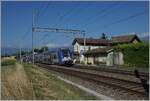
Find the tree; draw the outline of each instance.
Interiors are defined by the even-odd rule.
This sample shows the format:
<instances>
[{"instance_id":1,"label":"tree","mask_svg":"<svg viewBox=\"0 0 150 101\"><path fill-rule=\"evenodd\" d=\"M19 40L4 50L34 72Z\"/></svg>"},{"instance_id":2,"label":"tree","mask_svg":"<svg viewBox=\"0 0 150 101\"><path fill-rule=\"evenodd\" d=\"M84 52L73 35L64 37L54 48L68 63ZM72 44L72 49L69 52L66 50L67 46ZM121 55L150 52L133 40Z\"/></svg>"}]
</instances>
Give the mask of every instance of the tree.
<instances>
[{"instance_id":1,"label":"tree","mask_svg":"<svg viewBox=\"0 0 150 101\"><path fill-rule=\"evenodd\" d=\"M107 39L107 37L105 33L102 33L101 38L102 39Z\"/></svg>"},{"instance_id":2,"label":"tree","mask_svg":"<svg viewBox=\"0 0 150 101\"><path fill-rule=\"evenodd\" d=\"M35 48L34 51L35 52L37 52L38 54L39 50L40 49Z\"/></svg>"},{"instance_id":3,"label":"tree","mask_svg":"<svg viewBox=\"0 0 150 101\"><path fill-rule=\"evenodd\" d=\"M41 53L45 51L48 51L48 47L47 46L43 46L39 51L39 53Z\"/></svg>"}]
</instances>

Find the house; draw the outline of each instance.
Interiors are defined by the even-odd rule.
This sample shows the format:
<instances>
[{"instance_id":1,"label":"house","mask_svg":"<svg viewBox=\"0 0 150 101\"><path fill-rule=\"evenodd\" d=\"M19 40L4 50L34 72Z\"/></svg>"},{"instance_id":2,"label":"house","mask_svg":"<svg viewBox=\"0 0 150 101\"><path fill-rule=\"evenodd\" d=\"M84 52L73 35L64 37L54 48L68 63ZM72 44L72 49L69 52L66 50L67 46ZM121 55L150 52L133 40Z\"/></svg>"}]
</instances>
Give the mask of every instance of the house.
<instances>
[{"instance_id":1,"label":"house","mask_svg":"<svg viewBox=\"0 0 150 101\"><path fill-rule=\"evenodd\" d=\"M112 37L111 44L113 46L119 44L125 44L134 43L141 42L137 35L135 33L134 35L130 35L118 36Z\"/></svg>"},{"instance_id":2,"label":"house","mask_svg":"<svg viewBox=\"0 0 150 101\"><path fill-rule=\"evenodd\" d=\"M85 44L85 48L84 45L84 39L82 38L75 38L72 44L74 48L74 59L75 57L76 61L81 62L81 61L85 61L84 58L83 52L84 54L84 52L99 48L105 48L109 46L109 40L101 39L86 38L85 41L86 39Z\"/></svg>"},{"instance_id":3,"label":"house","mask_svg":"<svg viewBox=\"0 0 150 101\"><path fill-rule=\"evenodd\" d=\"M84 46L84 39L82 38L75 38L72 44L74 48L74 58L76 61L77 62L84 62L86 64L106 64L106 63L108 59L108 52L109 54L111 49L112 51L112 47L119 44L125 44L141 42L137 35L125 35L123 36L116 36L111 38L113 39L109 40L105 39L100 39L86 38L85 45L85 49Z\"/></svg>"},{"instance_id":4,"label":"house","mask_svg":"<svg viewBox=\"0 0 150 101\"><path fill-rule=\"evenodd\" d=\"M110 49L111 51L112 47L107 47L105 48L98 48L88 51L82 54L85 56L85 64L106 64L107 55Z\"/></svg>"}]
</instances>

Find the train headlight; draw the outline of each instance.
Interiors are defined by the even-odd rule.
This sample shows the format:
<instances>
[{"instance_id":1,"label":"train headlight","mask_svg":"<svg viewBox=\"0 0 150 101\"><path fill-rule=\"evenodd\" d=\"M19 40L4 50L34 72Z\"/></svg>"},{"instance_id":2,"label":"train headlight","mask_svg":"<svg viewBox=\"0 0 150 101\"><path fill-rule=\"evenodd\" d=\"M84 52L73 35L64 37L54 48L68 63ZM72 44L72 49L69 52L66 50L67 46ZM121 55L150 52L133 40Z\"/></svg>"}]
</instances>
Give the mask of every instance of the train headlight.
<instances>
[{"instance_id":1,"label":"train headlight","mask_svg":"<svg viewBox=\"0 0 150 101\"><path fill-rule=\"evenodd\" d=\"M65 57L61 60L63 61L67 61L68 60L67 57Z\"/></svg>"},{"instance_id":2,"label":"train headlight","mask_svg":"<svg viewBox=\"0 0 150 101\"><path fill-rule=\"evenodd\" d=\"M68 60L71 60L70 56L69 58L68 56Z\"/></svg>"}]
</instances>

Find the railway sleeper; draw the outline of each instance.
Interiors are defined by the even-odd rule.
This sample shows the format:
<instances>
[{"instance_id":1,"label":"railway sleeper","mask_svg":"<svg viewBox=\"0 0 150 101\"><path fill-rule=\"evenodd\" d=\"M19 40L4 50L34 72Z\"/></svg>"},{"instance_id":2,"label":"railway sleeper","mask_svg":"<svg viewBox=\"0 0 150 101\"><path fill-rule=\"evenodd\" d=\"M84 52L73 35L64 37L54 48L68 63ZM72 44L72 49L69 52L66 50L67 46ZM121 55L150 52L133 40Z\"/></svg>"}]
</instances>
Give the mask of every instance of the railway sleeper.
<instances>
[{"instance_id":1,"label":"railway sleeper","mask_svg":"<svg viewBox=\"0 0 150 101\"><path fill-rule=\"evenodd\" d=\"M130 90L132 89L130 89L126 87L119 86L114 83L115 84L111 83L112 84L108 83L107 83L103 81L96 79L91 79L92 78L85 76L87 75L82 75L82 76L76 73L69 73L65 71L62 71L65 73L77 76L81 78L86 79L89 81L90 80L90 81L94 81L101 84L101 83L109 85L114 87L115 86L117 88L126 89L128 91L132 91ZM138 92L143 94L143 92L140 92L136 90L132 90L133 91L132 92L136 93L135 92L137 93ZM61 71L60 70L60 72L61 72Z\"/></svg>"},{"instance_id":2,"label":"railway sleeper","mask_svg":"<svg viewBox=\"0 0 150 101\"><path fill-rule=\"evenodd\" d=\"M77 76L81 78L85 79L89 81L92 81L93 83L93 81L98 83L101 84L101 83L106 84L110 86L112 86L116 88L120 88L128 91L132 91L134 93L139 93L143 95L145 93L141 92L138 92L140 91L130 89L125 87L119 86L115 84L111 84L110 82L108 83L109 82L105 82L99 79L93 79L93 76L92 78L88 76L90 75L85 75L88 73L79 73L78 71L68 70L70 69L66 69L62 68L64 69L60 68L55 68L51 67L53 68L48 68L54 70L58 72L61 72L62 74L62 72L70 75Z\"/></svg>"},{"instance_id":3,"label":"railway sleeper","mask_svg":"<svg viewBox=\"0 0 150 101\"><path fill-rule=\"evenodd\" d=\"M73 69L75 71L77 71L81 73L87 73L93 76L97 76L95 77L99 76L99 78L104 78L108 79L109 78L115 80L117 82L118 81L119 83L121 79L121 81L130 82L131 85L131 83L135 84L135 83L140 85L142 83L136 82L135 82L127 80L117 78L117 79L113 77L107 76L105 76L101 75L88 72L81 71ZM64 69L68 69L68 68L64 68L60 67L61 68ZM69 67L69 71L70 70L73 70L71 69ZM59 68L59 67L58 67L58 68Z\"/></svg>"}]
</instances>

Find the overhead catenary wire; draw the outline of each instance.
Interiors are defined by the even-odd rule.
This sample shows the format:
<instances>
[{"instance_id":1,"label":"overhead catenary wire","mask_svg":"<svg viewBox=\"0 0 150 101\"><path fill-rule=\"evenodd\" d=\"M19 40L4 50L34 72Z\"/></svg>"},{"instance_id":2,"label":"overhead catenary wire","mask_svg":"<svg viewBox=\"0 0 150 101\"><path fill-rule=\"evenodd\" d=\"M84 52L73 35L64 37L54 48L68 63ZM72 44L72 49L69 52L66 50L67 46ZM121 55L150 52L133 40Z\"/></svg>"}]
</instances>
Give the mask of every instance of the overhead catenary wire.
<instances>
[{"instance_id":1,"label":"overhead catenary wire","mask_svg":"<svg viewBox=\"0 0 150 101\"><path fill-rule=\"evenodd\" d=\"M63 21L63 18L69 15L75 10L78 9L75 7L78 7L79 8L81 4L78 4L78 5L67 12L63 14L59 17L61 21L62 19ZM44 10L41 11L40 14L37 15L41 16L45 13L41 13L45 11L46 11L49 5L50 4L47 4Z\"/></svg>"},{"instance_id":2,"label":"overhead catenary wire","mask_svg":"<svg viewBox=\"0 0 150 101\"><path fill-rule=\"evenodd\" d=\"M81 3L77 4L79 5L76 4L76 6L72 8L63 14L61 15L60 16L58 20L59 22L59 24L54 25L57 26L59 26L60 25L60 22L65 22L65 23L68 22L68 18L67 21L63 20L66 19L64 18L70 15L71 13L72 15L75 10L76 12L76 9L79 9L81 5Z\"/></svg>"},{"instance_id":3,"label":"overhead catenary wire","mask_svg":"<svg viewBox=\"0 0 150 101\"><path fill-rule=\"evenodd\" d=\"M90 25L97 23L97 20L99 20L99 24L100 23L100 19L102 21L100 18L104 18L110 15L110 13L106 13L103 15L98 17L98 19L96 19L92 21L92 22L88 24L88 22L84 27L86 28ZM110 10L111 14L112 12L112 11L116 10L114 9ZM119 7L119 6L118 5L118 7ZM121 7L121 6L120 5L120 7ZM114 12L113 11L113 13L114 13Z\"/></svg>"},{"instance_id":4,"label":"overhead catenary wire","mask_svg":"<svg viewBox=\"0 0 150 101\"><path fill-rule=\"evenodd\" d=\"M30 33L31 29L30 25L27 30L24 34L20 39L19 44L20 54L20 58L22 56L21 53L22 55L22 50L21 49L23 48L24 44L25 43L23 43L26 38Z\"/></svg>"},{"instance_id":5,"label":"overhead catenary wire","mask_svg":"<svg viewBox=\"0 0 150 101\"><path fill-rule=\"evenodd\" d=\"M40 8L40 10L39 9L36 15L37 16L37 22L47 11L50 5L52 4L49 2L45 5L43 7ZM41 11L40 11L41 10Z\"/></svg>"},{"instance_id":6,"label":"overhead catenary wire","mask_svg":"<svg viewBox=\"0 0 150 101\"><path fill-rule=\"evenodd\" d=\"M100 30L108 28L113 25L124 22L137 17L140 16L144 15L145 13L146 15L146 10L144 10L144 11L136 13L124 18L122 18L116 21L109 23L105 25L99 26L99 29L102 29ZM95 28L97 27L96 25Z\"/></svg>"},{"instance_id":7,"label":"overhead catenary wire","mask_svg":"<svg viewBox=\"0 0 150 101\"><path fill-rule=\"evenodd\" d=\"M71 9L65 13L60 16L60 18L61 22L66 16L68 16L73 13L74 10L75 12L76 8L73 8ZM115 2L114 4L109 6L110 7L107 7L99 12L101 14L97 14L100 15L104 12L105 12L109 9L115 5L117 4ZM43 11L43 12L47 9L49 5L47 3L47 5ZM81 3L80 4L76 7L80 7ZM41 15L42 15L42 14L41 13ZM58 24L57 23L57 25L58 25Z\"/></svg>"},{"instance_id":8,"label":"overhead catenary wire","mask_svg":"<svg viewBox=\"0 0 150 101\"><path fill-rule=\"evenodd\" d=\"M67 23L71 20L69 20L68 21L69 17L66 22L65 19L65 18L72 14L77 14L74 16L76 16L80 13L82 13L80 12L84 9L88 9L84 7L85 8L81 8L81 4L80 2L77 6L71 9L67 12L62 15L61 15L59 20L62 20L58 23L63 22ZM70 35L66 35L67 38L71 37L69 38L74 38L75 38L75 34L79 34L77 33L73 33L73 36L72 37ZM87 5L89 8L90 3L88 1ZM60 24L55 25L58 26ZM73 13L76 12L78 13Z\"/></svg>"},{"instance_id":9,"label":"overhead catenary wire","mask_svg":"<svg viewBox=\"0 0 150 101\"><path fill-rule=\"evenodd\" d=\"M34 21L38 22L41 17L45 14L51 4L52 3L48 2L47 3L45 6L43 2L43 4L41 4L41 6L36 12L36 20Z\"/></svg>"},{"instance_id":10,"label":"overhead catenary wire","mask_svg":"<svg viewBox=\"0 0 150 101\"><path fill-rule=\"evenodd\" d=\"M35 12L36 14L35 13L36 16L36 20L35 18L36 24L42 16L46 13L48 9L51 4L51 2L47 2L45 6L43 2L43 5L42 3L39 9L35 11L37 12ZM39 46L39 44L36 45ZM38 35L37 38L38 40ZM37 41L37 43L38 43L38 42Z\"/></svg>"},{"instance_id":11,"label":"overhead catenary wire","mask_svg":"<svg viewBox=\"0 0 150 101\"><path fill-rule=\"evenodd\" d=\"M117 24L122 22L127 21L136 17L146 14L146 11L141 11L143 12L139 12L133 15L131 15L125 18L120 19L109 24L103 26L103 28L107 28L111 26L112 25Z\"/></svg>"},{"instance_id":12,"label":"overhead catenary wire","mask_svg":"<svg viewBox=\"0 0 150 101\"><path fill-rule=\"evenodd\" d=\"M88 7L81 6L81 4L80 2L74 11L75 11L74 14L72 10L72 15L76 16L76 17L81 13L85 13L83 11L91 6L88 5L90 5L89 1L86 5ZM68 23L69 22L73 20L69 18L68 18L66 22L64 19L64 22ZM66 15L69 16L69 15L70 14ZM65 15L64 18L65 19Z\"/></svg>"},{"instance_id":13,"label":"overhead catenary wire","mask_svg":"<svg viewBox=\"0 0 150 101\"><path fill-rule=\"evenodd\" d=\"M29 26L27 30L23 36L22 35L22 39L25 39L29 33L30 30L31 32L31 26ZM37 19L41 14L40 10L36 10L36 13ZM40 7L42 10L42 3Z\"/></svg>"},{"instance_id":14,"label":"overhead catenary wire","mask_svg":"<svg viewBox=\"0 0 150 101\"><path fill-rule=\"evenodd\" d=\"M65 17L72 13L76 8L77 7L74 7L68 11L60 16L59 19L61 20ZM81 4L77 5L78 6Z\"/></svg>"},{"instance_id":15,"label":"overhead catenary wire","mask_svg":"<svg viewBox=\"0 0 150 101\"><path fill-rule=\"evenodd\" d=\"M23 40L28 36L30 31L31 31L31 26L29 26L27 30L23 36L22 37Z\"/></svg>"},{"instance_id":16,"label":"overhead catenary wire","mask_svg":"<svg viewBox=\"0 0 150 101\"><path fill-rule=\"evenodd\" d=\"M48 36L48 34L46 34L45 36L44 34L43 40L43 44L46 45L46 39Z\"/></svg>"},{"instance_id":17,"label":"overhead catenary wire","mask_svg":"<svg viewBox=\"0 0 150 101\"><path fill-rule=\"evenodd\" d=\"M40 6L37 10L36 16L39 17L41 13L41 11L45 6L43 4L42 2Z\"/></svg>"},{"instance_id":18,"label":"overhead catenary wire","mask_svg":"<svg viewBox=\"0 0 150 101\"><path fill-rule=\"evenodd\" d=\"M103 10L98 11L96 15L93 16L95 17L92 16L86 19L86 23L85 23L82 25L80 26L85 26L85 27L94 22L97 22L94 20L98 20L96 19L102 17L109 15L110 13L108 12L112 10L116 7L119 6L120 2L116 2L112 4L111 3L108 7L101 9Z\"/></svg>"}]
</instances>

